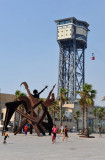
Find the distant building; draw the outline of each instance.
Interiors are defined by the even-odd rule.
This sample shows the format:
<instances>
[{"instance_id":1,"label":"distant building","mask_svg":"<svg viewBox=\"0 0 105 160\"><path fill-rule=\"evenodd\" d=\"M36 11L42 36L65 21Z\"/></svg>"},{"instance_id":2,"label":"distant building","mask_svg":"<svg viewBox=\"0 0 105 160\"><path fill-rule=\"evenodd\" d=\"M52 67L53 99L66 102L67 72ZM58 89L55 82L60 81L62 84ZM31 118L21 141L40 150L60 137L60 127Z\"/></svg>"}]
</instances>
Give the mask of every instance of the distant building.
<instances>
[{"instance_id":1,"label":"distant building","mask_svg":"<svg viewBox=\"0 0 105 160\"><path fill-rule=\"evenodd\" d=\"M5 120L6 112L6 108L5 103L14 101L16 97L16 95L10 94L0 93L0 124L3 125ZM19 114L15 112L12 117L10 121L9 125L13 127L15 124L15 122L18 126L19 122Z\"/></svg>"}]
</instances>

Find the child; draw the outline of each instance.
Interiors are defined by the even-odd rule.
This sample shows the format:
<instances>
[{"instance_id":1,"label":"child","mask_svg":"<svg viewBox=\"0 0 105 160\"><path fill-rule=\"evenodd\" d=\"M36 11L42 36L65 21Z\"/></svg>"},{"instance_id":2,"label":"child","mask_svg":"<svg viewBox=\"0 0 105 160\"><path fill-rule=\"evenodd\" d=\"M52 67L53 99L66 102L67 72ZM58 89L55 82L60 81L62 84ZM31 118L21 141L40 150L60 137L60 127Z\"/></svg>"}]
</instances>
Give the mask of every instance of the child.
<instances>
[{"instance_id":1,"label":"child","mask_svg":"<svg viewBox=\"0 0 105 160\"><path fill-rule=\"evenodd\" d=\"M7 136L9 138L8 134L4 129L4 142L2 143L7 143L6 140Z\"/></svg>"},{"instance_id":2,"label":"child","mask_svg":"<svg viewBox=\"0 0 105 160\"><path fill-rule=\"evenodd\" d=\"M63 142L65 138L66 136L66 143L68 140L68 130L66 125L64 129L64 133Z\"/></svg>"},{"instance_id":3,"label":"child","mask_svg":"<svg viewBox=\"0 0 105 160\"><path fill-rule=\"evenodd\" d=\"M24 128L25 136L27 135L28 128L26 124Z\"/></svg>"}]
</instances>

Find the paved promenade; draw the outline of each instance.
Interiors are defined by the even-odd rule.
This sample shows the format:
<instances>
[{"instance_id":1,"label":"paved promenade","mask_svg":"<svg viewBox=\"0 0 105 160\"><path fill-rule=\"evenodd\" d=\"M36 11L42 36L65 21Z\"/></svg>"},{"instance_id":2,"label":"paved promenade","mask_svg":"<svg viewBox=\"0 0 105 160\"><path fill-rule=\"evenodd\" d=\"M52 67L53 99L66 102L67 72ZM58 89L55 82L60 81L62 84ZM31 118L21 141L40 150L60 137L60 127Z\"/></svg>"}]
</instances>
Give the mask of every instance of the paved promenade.
<instances>
[{"instance_id":1,"label":"paved promenade","mask_svg":"<svg viewBox=\"0 0 105 160\"><path fill-rule=\"evenodd\" d=\"M79 138L77 134L75 133L70 133L69 136L68 142L62 142L62 138L61 136L59 140L57 137L57 142L54 144L51 143L51 137L47 136L43 137L37 137L34 133L33 135L29 135L29 134L26 136L19 134L15 136L11 133L9 138L7 138L7 144L3 144L3 138L4 137L0 136L0 160L105 160L105 136L104 134L100 139L96 133L95 138Z\"/></svg>"}]
</instances>

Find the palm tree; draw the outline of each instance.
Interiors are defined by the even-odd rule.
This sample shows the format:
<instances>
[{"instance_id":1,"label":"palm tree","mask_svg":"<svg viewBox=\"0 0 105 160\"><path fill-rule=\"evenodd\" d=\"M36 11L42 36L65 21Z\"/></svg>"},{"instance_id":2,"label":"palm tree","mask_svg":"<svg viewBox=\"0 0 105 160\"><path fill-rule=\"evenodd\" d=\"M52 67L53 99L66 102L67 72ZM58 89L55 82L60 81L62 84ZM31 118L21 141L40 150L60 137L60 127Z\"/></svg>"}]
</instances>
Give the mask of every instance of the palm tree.
<instances>
[{"instance_id":1,"label":"palm tree","mask_svg":"<svg viewBox=\"0 0 105 160\"><path fill-rule=\"evenodd\" d=\"M81 111L76 111L74 115L73 116L76 121L77 127L77 132L78 130L78 121L81 113L79 112Z\"/></svg>"},{"instance_id":2,"label":"palm tree","mask_svg":"<svg viewBox=\"0 0 105 160\"><path fill-rule=\"evenodd\" d=\"M80 94L81 98L79 102L80 102L80 104L84 105L82 107L84 111L85 109L85 134L87 137L88 133L88 109L89 107L94 105L94 99L96 94L96 90L92 90L92 85L85 83L82 87L82 91L77 92Z\"/></svg>"},{"instance_id":3,"label":"palm tree","mask_svg":"<svg viewBox=\"0 0 105 160\"><path fill-rule=\"evenodd\" d=\"M66 118L65 113L65 109L62 108L62 120L64 120ZM57 112L57 117L59 121L60 119L60 112ZM60 108L59 109L60 111Z\"/></svg>"},{"instance_id":4,"label":"palm tree","mask_svg":"<svg viewBox=\"0 0 105 160\"><path fill-rule=\"evenodd\" d=\"M97 112L97 108L94 108L93 111L93 115L95 118L95 131L96 129L96 120Z\"/></svg>"},{"instance_id":5,"label":"palm tree","mask_svg":"<svg viewBox=\"0 0 105 160\"><path fill-rule=\"evenodd\" d=\"M94 99L96 94L96 90L92 90L92 85L88 84L85 84L84 87L84 91L86 92L86 96L85 99L86 97L85 102L85 134L87 137L88 133L88 109L89 107L94 105Z\"/></svg>"},{"instance_id":6,"label":"palm tree","mask_svg":"<svg viewBox=\"0 0 105 160\"><path fill-rule=\"evenodd\" d=\"M28 96L27 95L19 90L16 90L15 94L17 99L20 97L24 96ZM19 108L19 109L23 111L24 109L24 105L20 105Z\"/></svg>"},{"instance_id":7,"label":"palm tree","mask_svg":"<svg viewBox=\"0 0 105 160\"><path fill-rule=\"evenodd\" d=\"M15 94L17 99L20 97L24 96L28 96L27 95L19 90L16 90ZM24 105L23 104L19 106L19 108L23 113L24 111ZM20 125L22 120L22 116L20 115L19 114L20 119L19 117L19 125Z\"/></svg>"},{"instance_id":8,"label":"palm tree","mask_svg":"<svg viewBox=\"0 0 105 160\"><path fill-rule=\"evenodd\" d=\"M60 88L59 100L60 104L60 126L62 126L62 106L67 99L67 97L65 96L67 93L65 88Z\"/></svg>"},{"instance_id":9,"label":"palm tree","mask_svg":"<svg viewBox=\"0 0 105 160\"><path fill-rule=\"evenodd\" d=\"M98 112L98 116L101 122L101 129L102 127L102 120L105 115L104 113L104 109L105 108L101 107L99 108L97 114Z\"/></svg>"},{"instance_id":10,"label":"palm tree","mask_svg":"<svg viewBox=\"0 0 105 160\"><path fill-rule=\"evenodd\" d=\"M42 109L42 105L40 103L35 110L36 110L38 116L39 116ZM44 99L42 98L39 99L42 101L44 101Z\"/></svg>"},{"instance_id":11,"label":"palm tree","mask_svg":"<svg viewBox=\"0 0 105 160\"><path fill-rule=\"evenodd\" d=\"M82 96L80 100L79 98L79 103L81 107L82 115L82 127L81 134L84 134L84 116L85 104L85 97L83 95L83 98Z\"/></svg>"},{"instance_id":12,"label":"palm tree","mask_svg":"<svg viewBox=\"0 0 105 160\"><path fill-rule=\"evenodd\" d=\"M53 106L49 107L49 110L52 115L53 121L54 125L55 123L55 114L59 111L59 107L58 102L59 101L55 100L52 105Z\"/></svg>"},{"instance_id":13,"label":"palm tree","mask_svg":"<svg viewBox=\"0 0 105 160\"><path fill-rule=\"evenodd\" d=\"M27 95L19 90L15 90L17 91L15 92L16 98L18 98L23 96L27 96Z\"/></svg>"}]
</instances>

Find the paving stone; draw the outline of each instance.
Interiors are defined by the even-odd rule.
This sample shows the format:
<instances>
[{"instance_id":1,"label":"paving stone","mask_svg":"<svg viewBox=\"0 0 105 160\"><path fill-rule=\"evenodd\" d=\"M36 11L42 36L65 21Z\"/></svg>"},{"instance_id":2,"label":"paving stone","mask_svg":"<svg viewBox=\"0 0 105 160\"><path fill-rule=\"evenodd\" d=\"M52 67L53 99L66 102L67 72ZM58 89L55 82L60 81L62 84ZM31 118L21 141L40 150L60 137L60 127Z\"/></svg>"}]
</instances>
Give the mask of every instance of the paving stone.
<instances>
[{"instance_id":1,"label":"paving stone","mask_svg":"<svg viewBox=\"0 0 105 160\"><path fill-rule=\"evenodd\" d=\"M58 140L58 136L55 144L52 144L50 136L45 136L39 137L35 134L31 135L29 134L26 136L22 135L24 134L19 134L15 136L11 133L9 133L10 138L7 138L7 144L3 144L3 136L0 136L0 160L45 160L62 160L60 159L66 160L70 159L71 160L105 160L105 135L102 135L102 138L99 138L98 134L92 135L96 137L94 138L81 138L75 133L70 133L69 136L68 142L64 141L63 143L61 136Z\"/></svg>"}]
</instances>

